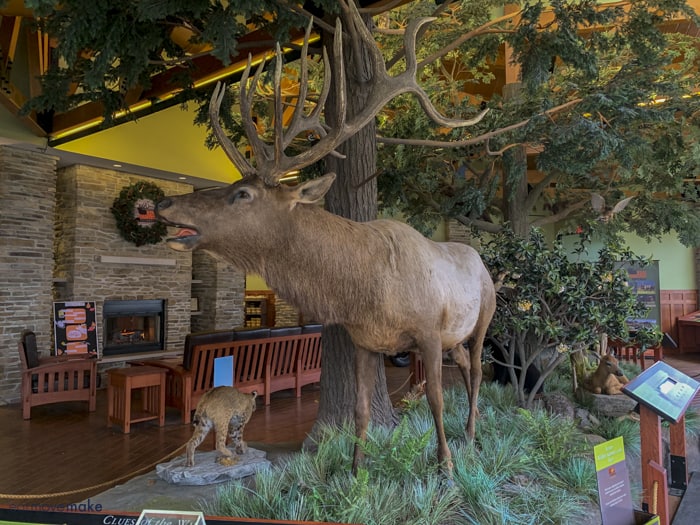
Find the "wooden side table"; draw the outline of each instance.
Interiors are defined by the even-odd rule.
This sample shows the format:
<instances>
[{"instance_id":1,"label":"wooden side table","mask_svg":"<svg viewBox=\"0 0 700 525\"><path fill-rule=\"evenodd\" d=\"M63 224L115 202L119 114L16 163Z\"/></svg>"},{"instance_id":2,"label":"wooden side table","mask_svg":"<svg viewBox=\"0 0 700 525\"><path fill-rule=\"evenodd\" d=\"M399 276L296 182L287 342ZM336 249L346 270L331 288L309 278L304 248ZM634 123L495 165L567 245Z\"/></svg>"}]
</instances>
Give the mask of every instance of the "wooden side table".
<instances>
[{"instance_id":1,"label":"wooden side table","mask_svg":"<svg viewBox=\"0 0 700 525\"><path fill-rule=\"evenodd\" d=\"M132 423L140 422L158 419L159 426L164 426L165 418L165 377L167 372L165 368L146 366L135 366L108 370L108 426L116 424L122 427L124 433L128 434ZM142 389L141 410L135 410L132 406L132 391Z\"/></svg>"}]
</instances>

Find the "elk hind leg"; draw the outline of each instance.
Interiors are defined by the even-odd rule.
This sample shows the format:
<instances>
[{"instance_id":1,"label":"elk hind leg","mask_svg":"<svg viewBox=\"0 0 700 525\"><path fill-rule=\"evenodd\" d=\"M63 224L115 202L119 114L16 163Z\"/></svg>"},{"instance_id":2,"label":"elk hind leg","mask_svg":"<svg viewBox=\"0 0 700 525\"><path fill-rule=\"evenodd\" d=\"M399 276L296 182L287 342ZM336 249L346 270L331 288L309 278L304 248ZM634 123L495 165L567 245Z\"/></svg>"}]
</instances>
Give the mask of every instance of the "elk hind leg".
<instances>
[{"instance_id":1,"label":"elk hind leg","mask_svg":"<svg viewBox=\"0 0 700 525\"><path fill-rule=\"evenodd\" d=\"M371 400L374 392L379 354L360 348L356 348L356 368L355 372L356 378L355 431L358 441L363 442L365 441L370 418ZM363 457L363 453L359 445L356 442L354 449L352 469L353 474L356 474L360 463Z\"/></svg>"},{"instance_id":2,"label":"elk hind leg","mask_svg":"<svg viewBox=\"0 0 700 525\"><path fill-rule=\"evenodd\" d=\"M455 363L457 364L466 388L468 398L471 398L471 378L470 374L471 364L466 355L466 350L462 344L457 344L450 352Z\"/></svg>"},{"instance_id":3,"label":"elk hind leg","mask_svg":"<svg viewBox=\"0 0 700 525\"><path fill-rule=\"evenodd\" d=\"M482 379L482 357L483 345L489 323L482 323L480 322L469 340L469 375L471 386L468 390L469 406L469 413L466 426L467 435L473 439L476 432L476 419L479 415L478 406L478 397Z\"/></svg>"},{"instance_id":4,"label":"elk hind leg","mask_svg":"<svg viewBox=\"0 0 700 525\"><path fill-rule=\"evenodd\" d=\"M443 416L443 406L444 404L442 386L442 350L440 347L439 338L435 337L435 342L425 343L420 346L425 373L426 381L426 397L432 413L435 426L437 441L438 462L447 474L451 476L453 467L450 450L448 446L444 429Z\"/></svg>"},{"instance_id":5,"label":"elk hind leg","mask_svg":"<svg viewBox=\"0 0 700 525\"><path fill-rule=\"evenodd\" d=\"M475 365L471 359L467 357L467 352L461 344L456 346L452 352L453 358L459 369L466 387L467 397L469 401L469 413L466 426L466 431L470 438L474 438L475 428L475 421L479 414L477 405L478 401L478 393L481 377L471 373L474 366L478 366L481 373L481 362ZM470 358L472 354L470 350L469 354Z\"/></svg>"}]
</instances>

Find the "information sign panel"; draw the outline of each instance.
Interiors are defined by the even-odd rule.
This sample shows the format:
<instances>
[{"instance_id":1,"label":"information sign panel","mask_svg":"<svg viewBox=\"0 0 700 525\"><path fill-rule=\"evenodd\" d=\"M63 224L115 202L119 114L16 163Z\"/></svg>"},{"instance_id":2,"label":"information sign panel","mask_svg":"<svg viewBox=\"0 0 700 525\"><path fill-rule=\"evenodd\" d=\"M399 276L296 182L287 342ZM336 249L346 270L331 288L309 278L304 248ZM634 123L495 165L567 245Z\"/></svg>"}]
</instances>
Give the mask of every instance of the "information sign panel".
<instances>
[{"instance_id":1,"label":"information sign panel","mask_svg":"<svg viewBox=\"0 0 700 525\"><path fill-rule=\"evenodd\" d=\"M594 446L594 454L598 485L599 498L603 525L631 525L635 523L628 470L626 464L623 437L616 438Z\"/></svg>"},{"instance_id":2,"label":"information sign panel","mask_svg":"<svg viewBox=\"0 0 700 525\"><path fill-rule=\"evenodd\" d=\"M677 423L683 416L688 407L700 388L700 383L662 361L658 361L627 384L623 386L622 391L627 395L650 409L663 418L673 423Z\"/></svg>"},{"instance_id":3,"label":"information sign panel","mask_svg":"<svg viewBox=\"0 0 700 525\"><path fill-rule=\"evenodd\" d=\"M174 511L152 510L143 510L135 525L206 525L203 514L204 513L191 511Z\"/></svg>"},{"instance_id":4,"label":"information sign panel","mask_svg":"<svg viewBox=\"0 0 700 525\"><path fill-rule=\"evenodd\" d=\"M98 338L96 320L96 309L94 301L72 301L68 302L54 302L54 323L55 355L86 354L97 354Z\"/></svg>"}]
</instances>

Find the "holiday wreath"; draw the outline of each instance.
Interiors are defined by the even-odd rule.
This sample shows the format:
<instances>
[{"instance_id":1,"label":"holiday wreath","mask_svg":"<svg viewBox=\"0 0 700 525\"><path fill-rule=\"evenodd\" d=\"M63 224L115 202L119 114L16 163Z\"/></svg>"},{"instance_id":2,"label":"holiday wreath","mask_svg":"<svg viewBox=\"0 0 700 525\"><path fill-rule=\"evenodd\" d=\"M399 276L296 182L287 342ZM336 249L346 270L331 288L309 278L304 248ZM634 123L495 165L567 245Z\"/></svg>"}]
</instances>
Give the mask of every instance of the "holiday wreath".
<instances>
[{"instance_id":1,"label":"holiday wreath","mask_svg":"<svg viewBox=\"0 0 700 525\"><path fill-rule=\"evenodd\" d=\"M155 203L164 198L164 193L158 186L149 182L141 181L123 188L110 209L116 220L118 228L123 238L139 246L158 243L166 235L167 231L165 224L158 222L155 215Z\"/></svg>"}]
</instances>

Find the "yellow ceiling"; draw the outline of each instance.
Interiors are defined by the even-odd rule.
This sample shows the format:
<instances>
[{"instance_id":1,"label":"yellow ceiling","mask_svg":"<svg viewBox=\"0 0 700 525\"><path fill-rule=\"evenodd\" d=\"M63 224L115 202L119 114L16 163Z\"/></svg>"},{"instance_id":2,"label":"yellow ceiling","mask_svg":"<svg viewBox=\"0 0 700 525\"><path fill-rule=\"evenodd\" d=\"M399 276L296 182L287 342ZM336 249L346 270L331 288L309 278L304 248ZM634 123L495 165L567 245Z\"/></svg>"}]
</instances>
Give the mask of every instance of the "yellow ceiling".
<instances>
[{"instance_id":1,"label":"yellow ceiling","mask_svg":"<svg viewBox=\"0 0 700 525\"><path fill-rule=\"evenodd\" d=\"M55 149L109 159L116 159L121 162L144 166L188 176L197 177L219 182L230 183L241 177L221 149L208 150L205 146L206 128L193 125L194 112L190 110L182 111L178 105L151 115L65 143Z\"/></svg>"}]
</instances>

